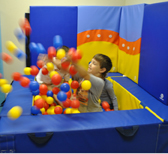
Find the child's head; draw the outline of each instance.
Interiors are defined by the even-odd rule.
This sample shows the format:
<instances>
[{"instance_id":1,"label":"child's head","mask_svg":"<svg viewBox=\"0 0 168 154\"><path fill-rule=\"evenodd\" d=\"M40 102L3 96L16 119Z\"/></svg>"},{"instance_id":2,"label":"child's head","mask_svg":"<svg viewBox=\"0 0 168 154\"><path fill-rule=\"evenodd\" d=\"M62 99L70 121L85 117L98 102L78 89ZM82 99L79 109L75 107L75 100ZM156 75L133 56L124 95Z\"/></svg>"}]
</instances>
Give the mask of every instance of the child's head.
<instances>
[{"instance_id":1,"label":"child's head","mask_svg":"<svg viewBox=\"0 0 168 154\"><path fill-rule=\"evenodd\" d=\"M111 59L107 56L103 54L96 54L93 58L90 64L89 65L88 72L93 74L94 75L99 76L104 79L105 78L107 74L110 70L112 68L112 64Z\"/></svg>"}]
</instances>

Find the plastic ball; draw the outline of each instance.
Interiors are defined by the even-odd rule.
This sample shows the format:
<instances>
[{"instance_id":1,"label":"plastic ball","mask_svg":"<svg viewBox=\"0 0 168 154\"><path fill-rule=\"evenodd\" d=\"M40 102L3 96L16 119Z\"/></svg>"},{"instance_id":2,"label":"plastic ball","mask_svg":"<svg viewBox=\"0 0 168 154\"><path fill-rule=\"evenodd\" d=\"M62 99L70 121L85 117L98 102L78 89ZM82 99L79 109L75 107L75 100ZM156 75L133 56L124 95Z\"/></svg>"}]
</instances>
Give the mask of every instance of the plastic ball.
<instances>
[{"instance_id":1,"label":"plastic ball","mask_svg":"<svg viewBox=\"0 0 168 154\"><path fill-rule=\"evenodd\" d=\"M46 110L45 109L44 107L40 109L41 113L44 114Z\"/></svg>"},{"instance_id":2,"label":"plastic ball","mask_svg":"<svg viewBox=\"0 0 168 154\"><path fill-rule=\"evenodd\" d=\"M8 83L9 82L5 79L0 79L0 87L3 85Z\"/></svg>"},{"instance_id":3,"label":"plastic ball","mask_svg":"<svg viewBox=\"0 0 168 154\"><path fill-rule=\"evenodd\" d=\"M50 71L54 70L54 64L51 62L49 62L45 65L47 66L47 70Z\"/></svg>"},{"instance_id":4,"label":"plastic ball","mask_svg":"<svg viewBox=\"0 0 168 154\"><path fill-rule=\"evenodd\" d=\"M42 73L43 75L47 75L48 73L48 72L47 68L43 67L42 69Z\"/></svg>"},{"instance_id":5,"label":"plastic ball","mask_svg":"<svg viewBox=\"0 0 168 154\"><path fill-rule=\"evenodd\" d=\"M31 71L30 72L32 76L36 76L39 72L39 70L36 66L32 65L34 66L31 66Z\"/></svg>"},{"instance_id":6,"label":"plastic ball","mask_svg":"<svg viewBox=\"0 0 168 154\"><path fill-rule=\"evenodd\" d=\"M49 105L45 100L44 105L45 110L47 110L49 107Z\"/></svg>"},{"instance_id":7,"label":"plastic ball","mask_svg":"<svg viewBox=\"0 0 168 154\"><path fill-rule=\"evenodd\" d=\"M41 43L37 43L37 54L46 54L46 51L44 47Z\"/></svg>"},{"instance_id":8,"label":"plastic ball","mask_svg":"<svg viewBox=\"0 0 168 154\"><path fill-rule=\"evenodd\" d=\"M100 99L98 100L99 104L101 104L101 100Z\"/></svg>"},{"instance_id":9,"label":"plastic ball","mask_svg":"<svg viewBox=\"0 0 168 154\"><path fill-rule=\"evenodd\" d=\"M53 97L49 97L51 96L47 97L46 101L48 104L52 104L54 101Z\"/></svg>"},{"instance_id":10,"label":"plastic ball","mask_svg":"<svg viewBox=\"0 0 168 154\"><path fill-rule=\"evenodd\" d=\"M20 85L23 87L28 87L30 82L30 80L26 77L21 77L20 80Z\"/></svg>"},{"instance_id":11,"label":"plastic ball","mask_svg":"<svg viewBox=\"0 0 168 154\"><path fill-rule=\"evenodd\" d=\"M67 91L69 92L66 92L67 98L70 98L71 96L71 91Z\"/></svg>"},{"instance_id":12,"label":"plastic ball","mask_svg":"<svg viewBox=\"0 0 168 154\"><path fill-rule=\"evenodd\" d=\"M24 70L24 74L27 75L31 75L31 74L30 71L31 73L31 68L29 67L25 67Z\"/></svg>"},{"instance_id":13,"label":"plastic ball","mask_svg":"<svg viewBox=\"0 0 168 154\"><path fill-rule=\"evenodd\" d=\"M39 113L40 113L40 111L36 106L32 106L31 109L31 114L35 114L35 115Z\"/></svg>"},{"instance_id":14,"label":"plastic ball","mask_svg":"<svg viewBox=\"0 0 168 154\"><path fill-rule=\"evenodd\" d=\"M51 79L53 75L54 75L59 73L55 71L51 71L50 73L50 77Z\"/></svg>"},{"instance_id":15,"label":"plastic ball","mask_svg":"<svg viewBox=\"0 0 168 154\"><path fill-rule=\"evenodd\" d=\"M34 98L35 101L40 98L42 97L40 95L36 95Z\"/></svg>"},{"instance_id":16,"label":"plastic ball","mask_svg":"<svg viewBox=\"0 0 168 154\"><path fill-rule=\"evenodd\" d=\"M14 34L20 43L24 43L26 38L26 37L21 28L19 28L21 27L17 28L14 30Z\"/></svg>"},{"instance_id":17,"label":"plastic ball","mask_svg":"<svg viewBox=\"0 0 168 154\"><path fill-rule=\"evenodd\" d=\"M55 48L56 49L62 47L63 45L62 37L60 35L56 35L55 37L54 35L53 41L53 45Z\"/></svg>"},{"instance_id":18,"label":"plastic ball","mask_svg":"<svg viewBox=\"0 0 168 154\"><path fill-rule=\"evenodd\" d=\"M82 50L78 49L76 51L78 54L78 59L81 59L83 55L83 54Z\"/></svg>"},{"instance_id":19,"label":"plastic ball","mask_svg":"<svg viewBox=\"0 0 168 154\"><path fill-rule=\"evenodd\" d=\"M102 107L104 110L109 109L110 109L110 106L108 102L107 101L103 101L102 103Z\"/></svg>"},{"instance_id":20,"label":"plastic ball","mask_svg":"<svg viewBox=\"0 0 168 154\"><path fill-rule=\"evenodd\" d=\"M65 92L61 91L57 94L57 99L62 102L66 100L67 98L67 96Z\"/></svg>"},{"instance_id":21,"label":"plastic ball","mask_svg":"<svg viewBox=\"0 0 168 154\"><path fill-rule=\"evenodd\" d=\"M15 120L21 116L22 112L22 108L19 106L15 106L9 110L7 114L8 118L12 120Z\"/></svg>"},{"instance_id":22,"label":"plastic ball","mask_svg":"<svg viewBox=\"0 0 168 154\"><path fill-rule=\"evenodd\" d=\"M68 97L64 102L62 102L64 107L67 108L71 106L71 101Z\"/></svg>"},{"instance_id":23,"label":"plastic ball","mask_svg":"<svg viewBox=\"0 0 168 154\"><path fill-rule=\"evenodd\" d=\"M55 114L62 114L63 111L62 107L58 106L57 105L54 109Z\"/></svg>"},{"instance_id":24,"label":"plastic ball","mask_svg":"<svg viewBox=\"0 0 168 154\"><path fill-rule=\"evenodd\" d=\"M77 71L74 66L75 65L71 65L69 71L69 72L72 76L76 74L77 72Z\"/></svg>"},{"instance_id":25,"label":"plastic ball","mask_svg":"<svg viewBox=\"0 0 168 154\"><path fill-rule=\"evenodd\" d=\"M105 111L111 111L111 109L110 108L106 108Z\"/></svg>"},{"instance_id":26,"label":"plastic ball","mask_svg":"<svg viewBox=\"0 0 168 154\"><path fill-rule=\"evenodd\" d=\"M57 104L53 102L53 103L49 105L51 106L56 106Z\"/></svg>"},{"instance_id":27,"label":"plastic ball","mask_svg":"<svg viewBox=\"0 0 168 154\"><path fill-rule=\"evenodd\" d=\"M29 85L29 87L31 91L35 91L39 89L39 83L36 81L31 81Z\"/></svg>"},{"instance_id":28,"label":"plastic ball","mask_svg":"<svg viewBox=\"0 0 168 154\"><path fill-rule=\"evenodd\" d=\"M61 59L60 60L64 57L65 57L66 53L64 49L59 49L57 52L57 59Z\"/></svg>"},{"instance_id":29,"label":"plastic ball","mask_svg":"<svg viewBox=\"0 0 168 154\"><path fill-rule=\"evenodd\" d=\"M38 109L40 109L44 107L45 100L41 98L40 98L38 99L34 102L34 104Z\"/></svg>"},{"instance_id":30,"label":"plastic ball","mask_svg":"<svg viewBox=\"0 0 168 154\"><path fill-rule=\"evenodd\" d=\"M41 113L44 115L48 115L47 111L43 112L45 113Z\"/></svg>"},{"instance_id":31,"label":"plastic ball","mask_svg":"<svg viewBox=\"0 0 168 154\"><path fill-rule=\"evenodd\" d=\"M76 50L75 48L70 48L68 52L68 56L70 56L70 58L73 54L74 52L75 54Z\"/></svg>"},{"instance_id":32,"label":"plastic ball","mask_svg":"<svg viewBox=\"0 0 168 154\"><path fill-rule=\"evenodd\" d=\"M64 110L64 114L71 114L72 112L72 108L67 108Z\"/></svg>"},{"instance_id":33,"label":"plastic ball","mask_svg":"<svg viewBox=\"0 0 168 154\"><path fill-rule=\"evenodd\" d=\"M41 98L43 98L46 102L47 97L48 96L44 94L43 96L41 93Z\"/></svg>"},{"instance_id":34,"label":"plastic ball","mask_svg":"<svg viewBox=\"0 0 168 154\"><path fill-rule=\"evenodd\" d=\"M39 90L42 95L46 95L48 90L48 89L47 85L43 84L41 84L39 88Z\"/></svg>"},{"instance_id":35,"label":"plastic ball","mask_svg":"<svg viewBox=\"0 0 168 154\"><path fill-rule=\"evenodd\" d=\"M54 74L51 79L53 84L55 85L59 85L61 83L62 79L61 75L57 74Z\"/></svg>"},{"instance_id":36,"label":"plastic ball","mask_svg":"<svg viewBox=\"0 0 168 154\"><path fill-rule=\"evenodd\" d=\"M48 48L48 58L51 59L54 57L56 57L56 51L55 47L52 46Z\"/></svg>"},{"instance_id":37,"label":"plastic ball","mask_svg":"<svg viewBox=\"0 0 168 154\"><path fill-rule=\"evenodd\" d=\"M54 87L52 90L53 93L57 95L60 90L58 87Z\"/></svg>"},{"instance_id":38,"label":"plastic ball","mask_svg":"<svg viewBox=\"0 0 168 154\"><path fill-rule=\"evenodd\" d=\"M88 80L84 80L81 85L82 89L85 90L89 90L91 87L91 82Z\"/></svg>"},{"instance_id":39,"label":"plastic ball","mask_svg":"<svg viewBox=\"0 0 168 154\"><path fill-rule=\"evenodd\" d=\"M41 68L44 66L44 61L40 60L37 61L37 65L40 69Z\"/></svg>"},{"instance_id":40,"label":"plastic ball","mask_svg":"<svg viewBox=\"0 0 168 154\"><path fill-rule=\"evenodd\" d=\"M22 75L18 72L14 72L12 75L12 79L15 81L19 81Z\"/></svg>"},{"instance_id":41,"label":"plastic ball","mask_svg":"<svg viewBox=\"0 0 168 154\"><path fill-rule=\"evenodd\" d=\"M63 61L62 63L61 61L61 65L62 69L66 70L66 68L67 70L70 64L70 62L68 61Z\"/></svg>"},{"instance_id":42,"label":"plastic ball","mask_svg":"<svg viewBox=\"0 0 168 154\"><path fill-rule=\"evenodd\" d=\"M8 93L12 91L12 85L8 84L3 84L1 87L1 91L4 93Z\"/></svg>"},{"instance_id":43,"label":"plastic ball","mask_svg":"<svg viewBox=\"0 0 168 154\"><path fill-rule=\"evenodd\" d=\"M71 57L72 61L76 63L77 61L78 63L79 57L81 60L80 54L76 52L72 54Z\"/></svg>"},{"instance_id":44,"label":"plastic ball","mask_svg":"<svg viewBox=\"0 0 168 154\"><path fill-rule=\"evenodd\" d=\"M12 42L11 41L7 41L6 44L6 48L13 54L14 54L16 49L17 49L16 45Z\"/></svg>"},{"instance_id":45,"label":"plastic ball","mask_svg":"<svg viewBox=\"0 0 168 154\"><path fill-rule=\"evenodd\" d=\"M76 80L72 81L71 86L72 89L76 89L80 86L79 85L78 81L74 81Z\"/></svg>"},{"instance_id":46,"label":"plastic ball","mask_svg":"<svg viewBox=\"0 0 168 154\"><path fill-rule=\"evenodd\" d=\"M53 97L53 92L49 90L47 93L47 96Z\"/></svg>"},{"instance_id":47,"label":"plastic ball","mask_svg":"<svg viewBox=\"0 0 168 154\"><path fill-rule=\"evenodd\" d=\"M71 103L71 107L74 108L79 108L80 104L79 100L72 100Z\"/></svg>"},{"instance_id":48,"label":"plastic ball","mask_svg":"<svg viewBox=\"0 0 168 154\"><path fill-rule=\"evenodd\" d=\"M60 87L61 91L67 92L71 89L70 88L69 84L65 83L62 83Z\"/></svg>"},{"instance_id":49,"label":"plastic ball","mask_svg":"<svg viewBox=\"0 0 168 154\"><path fill-rule=\"evenodd\" d=\"M3 51L0 55L0 58L5 62L8 64L11 64L13 62L13 58L11 56L4 52Z\"/></svg>"},{"instance_id":50,"label":"plastic ball","mask_svg":"<svg viewBox=\"0 0 168 154\"><path fill-rule=\"evenodd\" d=\"M80 111L76 108L72 108L71 113L74 114L80 113Z\"/></svg>"},{"instance_id":51,"label":"plastic ball","mask_svg":"<svg viewBox=\"0 0 168 154\"><path fill-rule=\"evenodd\" d=\"M32 42L29 44L29 50L33 53L37 53L38 48L36 43Z\"/></svg>"},{"instance_id":52,"label":"plastic ball","mask_svg":"<svg viewBox=\"0 0 168 154\"><path fill-rule=\"evenodd\" d=\"M20 60L24 60L26 58L26 54L20 49L17 48L15 51L14 55Z\"/></svg>"}]
</instances>

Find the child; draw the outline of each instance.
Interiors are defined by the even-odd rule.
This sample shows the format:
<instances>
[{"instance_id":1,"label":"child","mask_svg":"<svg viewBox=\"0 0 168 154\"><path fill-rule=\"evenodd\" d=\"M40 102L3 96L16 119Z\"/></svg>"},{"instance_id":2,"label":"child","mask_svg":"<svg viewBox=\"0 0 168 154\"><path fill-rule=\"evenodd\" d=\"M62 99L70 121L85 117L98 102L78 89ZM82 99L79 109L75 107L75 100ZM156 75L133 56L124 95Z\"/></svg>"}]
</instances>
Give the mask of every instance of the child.
<instances>
[{"instance_id":1,"label":"child","mask_svg":"<svg viewBox=\"0 0 168 154\"><path fill-rule=\"evenodd\" d=\"M109 103L110 107L110 109L118 110L118 106L117 99L114 92L113 87L113 85L109 80L105 79L105 78L107 74L110 70L112 67L112 63L109 57L102 54L98 54L94 56L94 59L98 61L100 64L100 68L106 68L106 70L102 73L101 77L104 81L104 85L105 83L101 96L100 95L101 104L103 101L107 101Z\"/></svg>"},{"instance_id":2,"label":"child","mask_svg":"<svg viewBox=\"0 0 168 154\"><path fill-rule=\"evenodd\" d=\"M97 57L101 54L98 54L94 56L90 64L87 72L84 68L77 64L73 62L72 63L75 67L78 73L77 74L73 76L73 79L78 81L80 83L84 80L89 80L91 83L91 87L88 91L84 90L80 87L77 89L76 96L79 101L80 101L80 105L79 110L81 113L86 112L102 112L102 110L101 106L98 101L101 95L104 85L104 74L110 70L111 68L106 64L106 60L108 57L104 55L99 59L97 61ZM69 57L67 58L71 60L71 58Z\"/></svg>"}]
</instances>

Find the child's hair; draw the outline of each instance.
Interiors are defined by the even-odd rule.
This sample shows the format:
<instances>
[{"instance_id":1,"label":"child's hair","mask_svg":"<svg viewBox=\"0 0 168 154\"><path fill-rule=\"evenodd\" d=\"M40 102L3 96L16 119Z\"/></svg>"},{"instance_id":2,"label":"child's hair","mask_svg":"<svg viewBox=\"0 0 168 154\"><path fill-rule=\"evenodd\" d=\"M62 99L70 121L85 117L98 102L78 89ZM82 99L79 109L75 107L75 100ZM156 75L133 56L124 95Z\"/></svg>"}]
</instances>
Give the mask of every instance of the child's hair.
<instances>
[{"instance_id":1,"label":"child's hair","mask_svg":"<svg viewBox=\"0 0 168 154\"><path fill-rule=\"evenodd\" d=\"M107 74L111 69L112 68L112 64L111 59L107 56L103 54L96 54L93 58L96 60L100 63L100 68L106 68L106 71L102 73L102 78L105 78Z\"/></svg>"},{"instance_id":2,"label":"child's hair","mask_svg":"<svg viewBox=\"0 0 168 154\"><path fill-rule=\"evenodd\" d=\"M69 51L69 47L68 47L64 45L62 47L58 48L57 49L57 50L62 49L64 49L66 53Z\"/></svg>"}]
</instances>

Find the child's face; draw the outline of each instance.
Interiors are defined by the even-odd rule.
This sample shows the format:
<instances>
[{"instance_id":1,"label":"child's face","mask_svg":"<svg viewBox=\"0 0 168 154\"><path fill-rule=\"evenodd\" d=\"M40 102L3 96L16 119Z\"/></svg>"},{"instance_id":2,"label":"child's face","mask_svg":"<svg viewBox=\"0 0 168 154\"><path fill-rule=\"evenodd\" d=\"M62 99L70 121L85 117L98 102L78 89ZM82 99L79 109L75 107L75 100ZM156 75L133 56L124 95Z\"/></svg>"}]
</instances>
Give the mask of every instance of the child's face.
<instances>
[{"instance_id":1,"label":"child's face","mask_svg":"<svg viewBox=\"0 0 168 154\"><path fill-rule=\"evenodd\" d=\"M101 67L100 69L100 64L97 60L93 58L89 65L88 70L88 72L94 75L96 75L100 73Z\"/></svg>"}]
</instances>

